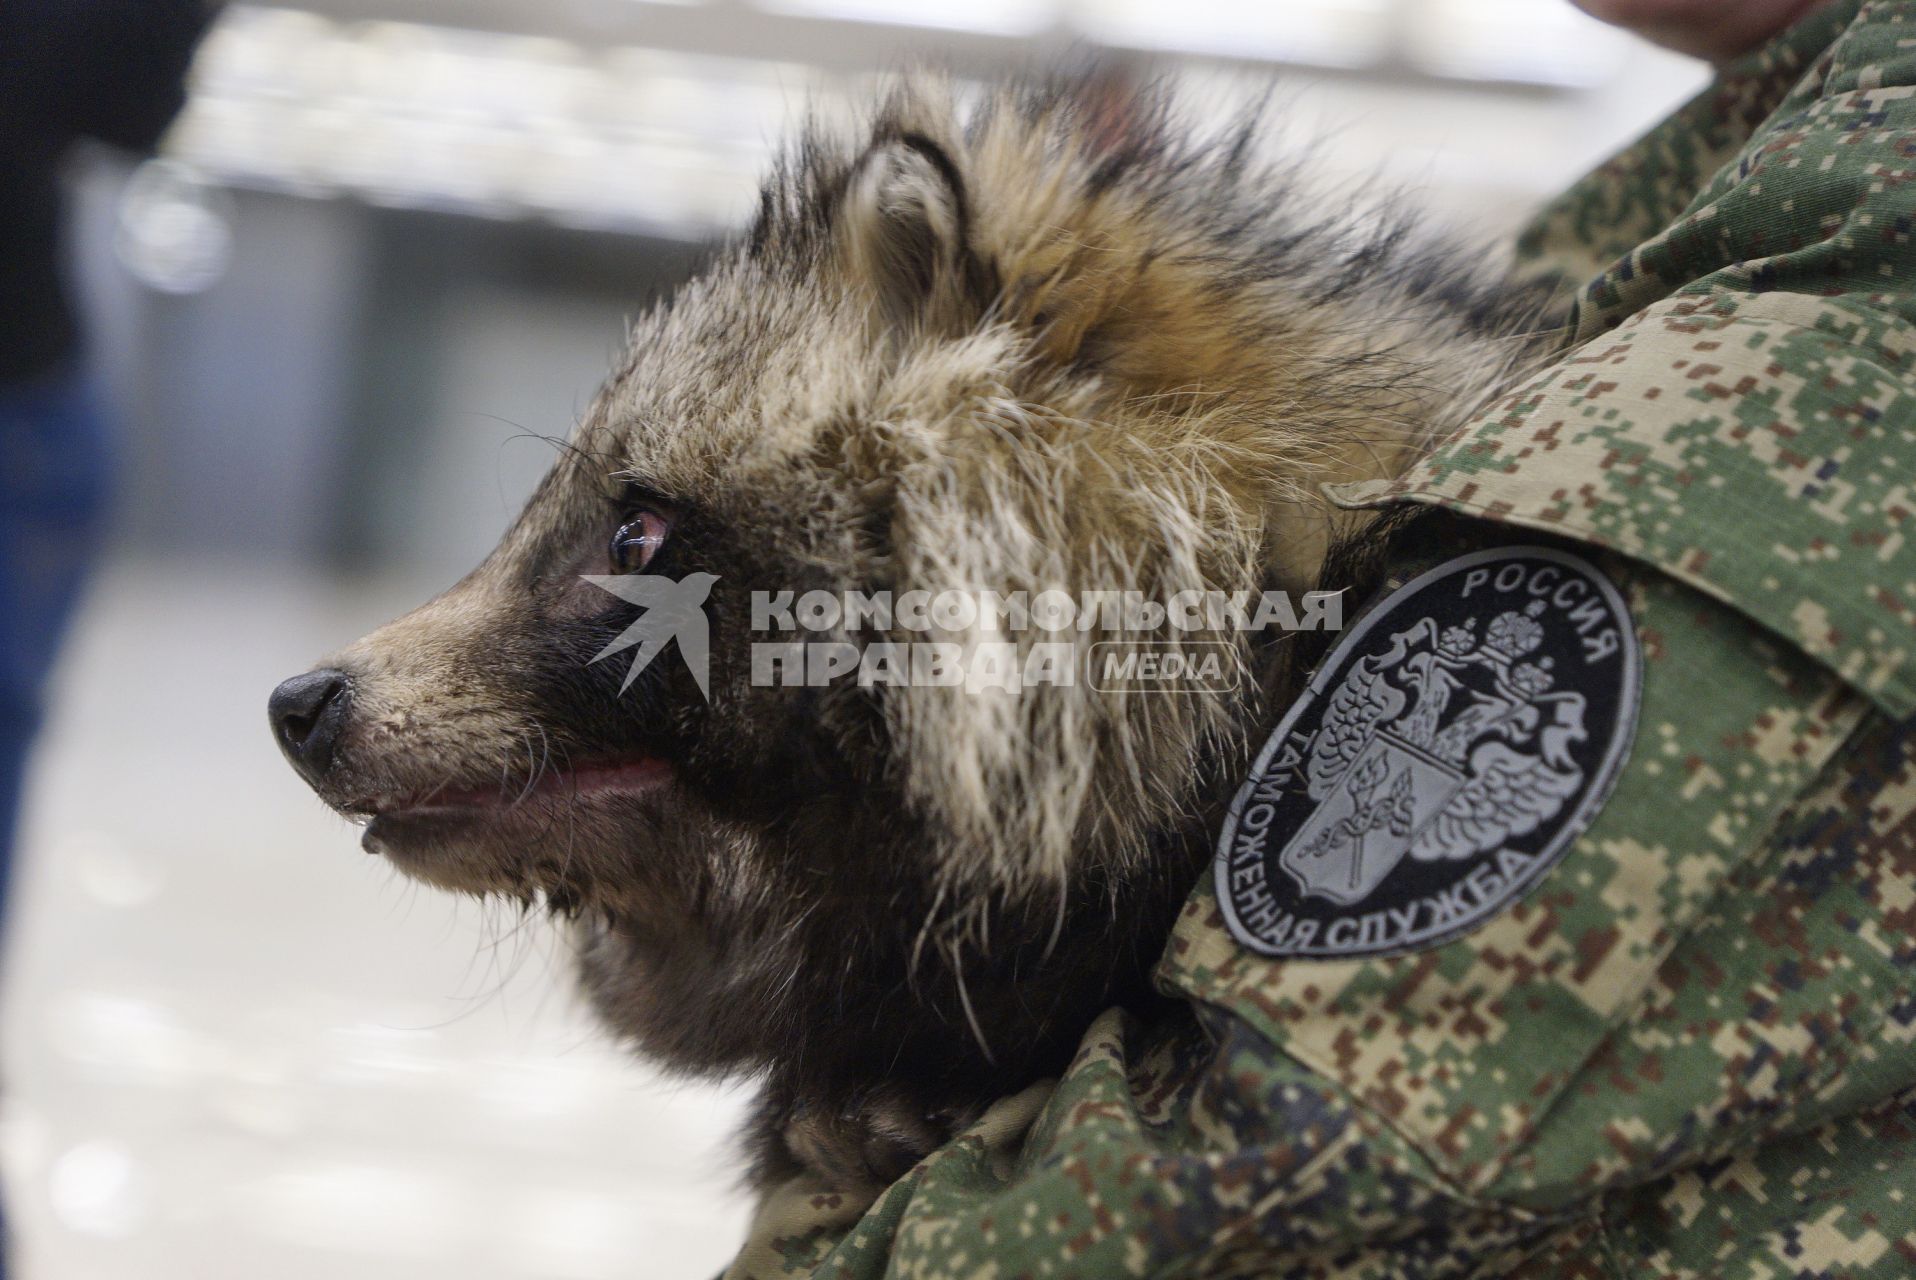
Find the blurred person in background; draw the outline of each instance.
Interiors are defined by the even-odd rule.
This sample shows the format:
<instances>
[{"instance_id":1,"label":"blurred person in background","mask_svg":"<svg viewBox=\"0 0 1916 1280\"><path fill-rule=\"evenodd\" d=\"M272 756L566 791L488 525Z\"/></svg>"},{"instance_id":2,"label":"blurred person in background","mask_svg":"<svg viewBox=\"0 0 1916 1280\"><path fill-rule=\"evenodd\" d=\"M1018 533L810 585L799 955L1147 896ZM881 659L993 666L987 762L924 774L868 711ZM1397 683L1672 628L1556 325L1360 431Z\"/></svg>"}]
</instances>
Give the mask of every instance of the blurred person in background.
<instances>
[{"instance_id":1,"label":"blurred person in background","mask_svg":"<svg viewBox=\"0 0 1916 1280\"><path fill-rule=\"evenodd\" d=\"M0 923L4 923L7 884L29 745L41 717L43 692L60 641L99 539L110 467L109 431L87 387L79 319L65 279L62 170L74 145L89 140L141 152L150 151L185 102L184 79L193 51L216 11L209 0L6 0L0 7ZM4 1275L5 1218L0 1215L0 1276Z\"/></svg>"}]
</instances>

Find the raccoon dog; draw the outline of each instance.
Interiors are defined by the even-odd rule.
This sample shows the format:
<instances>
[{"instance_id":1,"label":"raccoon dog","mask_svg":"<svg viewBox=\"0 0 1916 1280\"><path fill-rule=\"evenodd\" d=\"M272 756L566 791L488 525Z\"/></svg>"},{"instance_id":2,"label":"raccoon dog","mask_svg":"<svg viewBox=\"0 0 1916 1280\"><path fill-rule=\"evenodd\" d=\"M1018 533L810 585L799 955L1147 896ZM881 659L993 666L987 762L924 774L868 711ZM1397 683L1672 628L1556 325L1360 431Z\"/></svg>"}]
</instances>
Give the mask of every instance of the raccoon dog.
<instances>
[{"instance_id":1,"label":"raccoon dog","mask_svg":"<svg viewBox=\"0 0 1916 1280\"><path fill-rule=\"evenodd\" d=\"M330 806L366 824L364 843L410 876L452 891L542 903L572 931L584 988L609 1028L672 1070L762 1079L754 1168L763 1181L806 1167L842 1187L888 1181L992 1099L1062 1067L1092 1017L1114 1004L1149 1010L1151 971L1181 901L1205 864L1223 799L1293 677L1288 638L1230 630L1222 639L1241 678L1233 693L1100 692L1088 679L1017 692L845 680L795 686L753 677L754 592L1137 592L1161 602L1182 591L1300 591L1318 583L1338 527L1319 485L1393 473L1493 392L1536 345L1537 295L1394 213L1325 200L1300 171L1258 161L1255 121L1210 137L1184 128L1165 93L1098 80L1003 86L965 109L938 83L895 88L853 137L814 126L790 147L765 184L750 232L632 328L629 350L499 548L457 586L276 690L271 721L289 759ZM626 659L592 661L642 613L585 575L653 575L704 589L709 680L667 651L622 690ZM898 635L908 641L1068 643L1081 654L1108 632L1008 633L984 616ZM893 633L868 615L816 638L863 646Z\"/></svg>"}]
</instances>

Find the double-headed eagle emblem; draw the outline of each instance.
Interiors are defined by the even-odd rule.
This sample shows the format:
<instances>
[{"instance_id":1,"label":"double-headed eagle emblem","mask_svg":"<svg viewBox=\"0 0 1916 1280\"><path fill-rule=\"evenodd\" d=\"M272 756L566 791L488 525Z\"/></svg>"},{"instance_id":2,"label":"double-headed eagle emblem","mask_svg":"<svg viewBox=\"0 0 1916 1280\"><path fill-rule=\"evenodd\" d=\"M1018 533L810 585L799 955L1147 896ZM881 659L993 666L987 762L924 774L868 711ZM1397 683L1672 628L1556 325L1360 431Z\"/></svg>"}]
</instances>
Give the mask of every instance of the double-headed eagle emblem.
<instances>
[{"instance_id":1,"label":"double-headed eagle emblem","mask_svg":"<svg viewBox=\"0 0 1916 1280\"><path fill-rule=\"evenodd\" d=\"M1558 689L1550 657L1532 658L1544 639L1541 601L1524 611L1499 612L1479 634L1477 617L1442 628L1429 616L1392 636L1383 651L1358 660L1331 697L1306 761L1305 778L1315 809L1280 852L1278 862L1305 891L1348 906L1364 899L1407 856L1418 861L1461 860L1496 849L1551 820L1584 782L1584 772L1570 755L1572 745L1586 738L1584 696Z\"/></svg>"}]
</instances>

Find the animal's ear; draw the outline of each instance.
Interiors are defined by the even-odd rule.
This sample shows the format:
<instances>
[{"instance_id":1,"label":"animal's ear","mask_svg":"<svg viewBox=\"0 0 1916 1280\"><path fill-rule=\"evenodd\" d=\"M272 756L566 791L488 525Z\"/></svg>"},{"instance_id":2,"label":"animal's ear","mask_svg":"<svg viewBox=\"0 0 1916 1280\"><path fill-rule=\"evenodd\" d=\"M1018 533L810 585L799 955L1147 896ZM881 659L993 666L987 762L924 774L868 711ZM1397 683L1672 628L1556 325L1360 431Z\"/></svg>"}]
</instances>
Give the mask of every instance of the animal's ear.
<instances>
[{"instance_id":1,"label":"animal's ear","mask_svg":"<svg viewBox=\"0 0 1916 1280\"><path fill-rule=\"evenodd\" d=\"M970 245L968 198L963 174L946 150L925 136L908 133L875 144L856 165L847 190L843 223L845 247L853 273L869 285L880 302L885 322L899 326L920 326L953 316L955 309L976 307L983 289L983 271Z\"/></svg>"},{"instance_id":2,"label":"animal's ear","mask_svg":"<svg viewBox=\"0 0 1916 1280\"><path fill-rule=\"evenodd\" d=\"M1125 64L1113 63L1099 66L1073 86L1072 93L1081 139L1088 155L1100 163L1135 164L1165 148L1168 136L1168 100L1162 89L1142 83L1134 69Z\"/></svg>"}]
</instances>

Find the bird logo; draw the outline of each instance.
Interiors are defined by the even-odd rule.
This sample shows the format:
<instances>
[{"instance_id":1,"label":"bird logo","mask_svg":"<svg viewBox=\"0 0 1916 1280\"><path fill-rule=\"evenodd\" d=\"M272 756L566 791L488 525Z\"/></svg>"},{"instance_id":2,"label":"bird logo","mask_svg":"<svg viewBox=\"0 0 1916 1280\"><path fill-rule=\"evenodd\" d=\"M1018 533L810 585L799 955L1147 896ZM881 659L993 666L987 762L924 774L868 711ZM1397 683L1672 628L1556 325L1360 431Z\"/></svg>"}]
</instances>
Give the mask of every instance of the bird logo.
<instances>
[{"instance_id":1,"label":"bird logo","mask_svg":"<svg viewBox=\"0 0 1916 1280\"><path fill-rule=\"evenodd\" d=\"M702 695L709 701L710 631L703 607L717 576L706 572L694 572L679 580L657 575L581 575L585 581L643 610L639 617L588 661L588 665L635 646L633 659L619 690L622 694L674 639Z\"/></svg>"}]
</instances>

